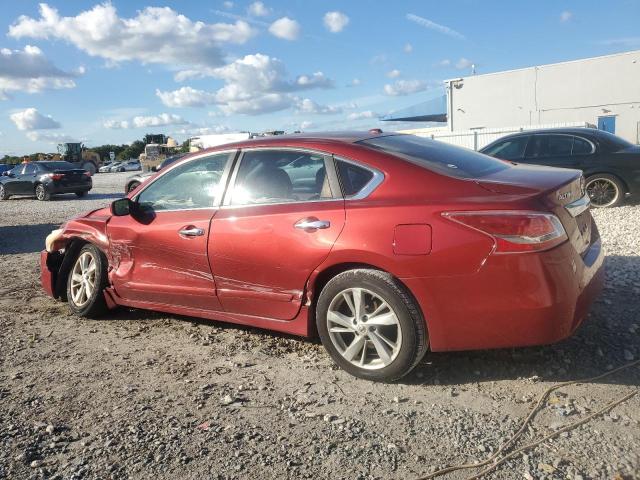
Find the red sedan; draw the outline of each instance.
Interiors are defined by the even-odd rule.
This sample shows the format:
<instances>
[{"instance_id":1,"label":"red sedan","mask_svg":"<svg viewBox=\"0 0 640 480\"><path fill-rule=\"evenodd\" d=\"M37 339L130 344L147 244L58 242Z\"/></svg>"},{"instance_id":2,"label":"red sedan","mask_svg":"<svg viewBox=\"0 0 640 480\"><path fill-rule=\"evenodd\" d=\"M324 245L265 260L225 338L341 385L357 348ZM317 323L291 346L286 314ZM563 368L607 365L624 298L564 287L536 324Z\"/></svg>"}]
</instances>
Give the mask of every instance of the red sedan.
<instances>
[{"instance_id":1,"label":"red sedan","mask_svg":"<svg viewBox=\"0 0 640 480\"><path fill-rule=\"evenodd\" d=\"M515 165L474 152L414 136L373 132L280 136L222 146L185 157L110 206L75 218L50 234L41 255L42 285L51 296L68 301L73 313L91 318L119 305L226 321L305 336L317 334L336 363L351 374L373 380L394 380L408 373L427 352L546 344L568 337L579 325L602 286L604 256L598 231L589 211L589 200L580 171L536 166Z\"/></svg>"}]
</instances>

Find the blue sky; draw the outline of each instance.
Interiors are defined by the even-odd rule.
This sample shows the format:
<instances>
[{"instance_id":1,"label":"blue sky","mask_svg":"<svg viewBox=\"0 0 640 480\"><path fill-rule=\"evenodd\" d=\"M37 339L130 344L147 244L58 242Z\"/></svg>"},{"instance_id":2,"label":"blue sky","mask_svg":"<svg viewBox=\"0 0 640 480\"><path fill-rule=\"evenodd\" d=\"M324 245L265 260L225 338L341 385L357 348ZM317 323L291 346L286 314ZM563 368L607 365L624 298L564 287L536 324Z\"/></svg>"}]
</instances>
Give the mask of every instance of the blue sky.
<instances>
[{"instance_id":1,"label":"blue sky","mask_svg":"<svg viewBox=\"0 0 640 480\"><path fill-rule=\"evenodd\" d=\"M4 36L0 45L0 155L55 150L56 142L74 139L91 146L106 143L128 143L148 133L167 133L180 140L201 133L248 130L321 130L380 126L377 117L427 100L441 94L442 80L470 74L472 63L482 73L640 49L640 1L456 1L270 1L119 1L105 2L52 0L43 5L25 0L3 3Z\"/></svg>"}]
</instances>

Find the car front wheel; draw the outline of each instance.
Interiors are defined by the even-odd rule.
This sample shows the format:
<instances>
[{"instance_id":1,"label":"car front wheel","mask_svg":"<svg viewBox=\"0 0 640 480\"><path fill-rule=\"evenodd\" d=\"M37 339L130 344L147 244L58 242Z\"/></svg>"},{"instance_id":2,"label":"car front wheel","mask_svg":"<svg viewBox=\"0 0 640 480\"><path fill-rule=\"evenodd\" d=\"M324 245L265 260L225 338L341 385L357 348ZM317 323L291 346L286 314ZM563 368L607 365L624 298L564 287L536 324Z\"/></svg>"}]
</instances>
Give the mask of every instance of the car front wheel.
<instances>
[{"instance_id":1,"label":"car front wheel","mask_svg":"<svg viewBox=\"0 0 640 480\"><path fill-rule=\"evenodd\" d=\"M425 322L415 301L405 287L388 273L370 269L359 269L343 272L330 280L323 289L317 302L316 321L319 335L323 344L335 362L343 369L357 377L378 381L394 381L409 373L419 362L426 352L428 344L427 332Z\"/></svg>"},{"instance_id":2,"label":"car front wheel","mask_svg":"<svg viewBox=\"0 0 640 480\"><path fill-rule=\"evenodd\" d=\"M139 182L131 182L128 186L126 193L129 193L136 189L140 184Z\"/></svg>"},{"instance_id":3,"label":"car front wheel","mask_svg":"<svg viewBox=\"0 0 640 480\"><path fill-rule=\"evenodd\" d=\"M624 202L624 188L620 180L615 176L607 174L596 174L587 178L585 188L588 195L593 206L602 208L618 206Z\"/></svg>"},{"instance_id":4,"label":"car front wheel","mask_svg":"<svg viewBox=\"0 0 640 480\"><path fill-rule=\"evenodd\" d=\"M92 318L97 317L107 311L107 306L104 296L104 289L108 286L107 271L108 262L104 253L93 244L86 244L80 251L68 275L67 282L67 298L71 311L80 316Z\"/></svg>"}]
</instances>

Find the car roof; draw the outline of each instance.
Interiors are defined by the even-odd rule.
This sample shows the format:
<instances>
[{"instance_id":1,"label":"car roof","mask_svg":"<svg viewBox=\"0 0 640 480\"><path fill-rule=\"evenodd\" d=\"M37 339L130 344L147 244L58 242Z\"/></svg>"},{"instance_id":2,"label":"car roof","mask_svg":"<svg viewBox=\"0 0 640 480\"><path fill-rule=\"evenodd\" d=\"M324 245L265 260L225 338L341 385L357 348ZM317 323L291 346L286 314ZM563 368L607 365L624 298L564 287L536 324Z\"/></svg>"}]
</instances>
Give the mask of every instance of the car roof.
<instances>
[{"instance_id":1,"label":"car roof","mask_svg":"<svg viewBox=\"0 0 640 480\"><path fill-rule=\"evenodd\" d=\"M580 135L589 135L599 137L603 137L607 134L602 131L594 128L580 127L560 127L556 128L539 129L531 130L526 130L510 134L500 138L499 140L519 136L537 134L557 134Z\"/></svg>"},{"instance_id":2,"label":"car roof","mask_svg":"<svg viewBox=\"0 0 640 480\"><path fill-rule=\"evenodd\" d=\"M239 141L213 147L202 151L214 151L229 148L244 148L254 146L274 146L303 145L307 143L346 144L350 144L369 139L378 137L394 135L402 135L395 132L384 133L380 133L368 131L335 131L329 132L298 133L260 137Z\"/></svg>"}]
</instances>

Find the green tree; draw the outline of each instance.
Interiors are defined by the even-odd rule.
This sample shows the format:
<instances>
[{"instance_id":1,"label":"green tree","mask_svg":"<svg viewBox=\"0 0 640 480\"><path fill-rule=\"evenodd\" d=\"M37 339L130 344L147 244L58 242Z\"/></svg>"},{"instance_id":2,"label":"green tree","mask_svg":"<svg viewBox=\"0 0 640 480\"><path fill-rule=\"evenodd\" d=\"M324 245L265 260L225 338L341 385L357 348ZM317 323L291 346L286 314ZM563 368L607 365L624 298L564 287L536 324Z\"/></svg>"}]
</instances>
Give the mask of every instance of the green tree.
<instances>
[{"instance_id":1,"label":"green tree","mask_svg":"<svg viewBox=\"0 0 640 480\"><path fill-rule=\"evenodd\" d=\"M137 159L140 155L140 154L144 152L145 144L142 140L137 140L128 145L124 146L125 148L116 156L120 160L127 160L131 158Z\"/></svg>"}]
</instances>

